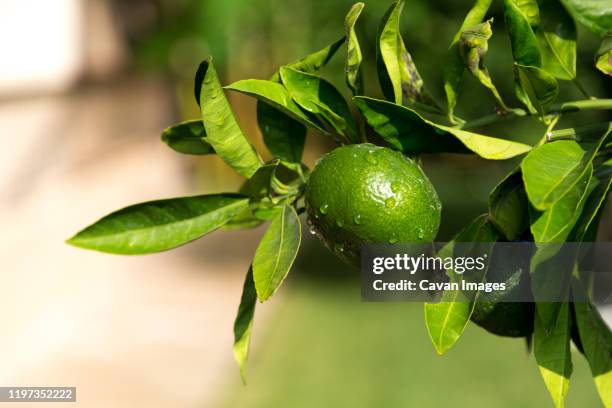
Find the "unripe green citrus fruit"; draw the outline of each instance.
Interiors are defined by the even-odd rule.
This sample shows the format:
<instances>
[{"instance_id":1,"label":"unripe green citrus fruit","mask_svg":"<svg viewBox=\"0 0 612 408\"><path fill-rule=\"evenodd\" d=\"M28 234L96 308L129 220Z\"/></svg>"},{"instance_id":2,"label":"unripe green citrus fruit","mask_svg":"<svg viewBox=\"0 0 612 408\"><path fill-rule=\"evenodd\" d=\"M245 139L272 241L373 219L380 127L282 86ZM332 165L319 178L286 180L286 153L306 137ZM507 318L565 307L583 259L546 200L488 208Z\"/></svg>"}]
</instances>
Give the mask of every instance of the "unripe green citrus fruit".
<instances>
[{"instance_id":1,"label":"unripe green citrus fruit","mask_svg":"<svg viewBox=\"0 0 612 408\"><path fill-rule=\"evenodd\" d=\"M441 204L433 186L419 166L410 159L396 151L366 143L339 147L321 158L310 175L306 188L306 203L311 229L338 255L353 264L358 264L361 244L366 243L430 242L435 239L440 222Z\"/></svg>"}]
</instances>

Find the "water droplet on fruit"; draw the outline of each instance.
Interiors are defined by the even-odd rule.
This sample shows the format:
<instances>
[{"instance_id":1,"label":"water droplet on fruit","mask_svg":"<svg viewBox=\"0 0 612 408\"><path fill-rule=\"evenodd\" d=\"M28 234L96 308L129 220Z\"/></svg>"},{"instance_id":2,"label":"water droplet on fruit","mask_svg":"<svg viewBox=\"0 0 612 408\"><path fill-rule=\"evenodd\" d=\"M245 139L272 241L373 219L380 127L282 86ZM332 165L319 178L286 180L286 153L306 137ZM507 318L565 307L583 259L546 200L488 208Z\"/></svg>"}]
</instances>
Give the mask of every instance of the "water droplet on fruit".
<instances>
[{"instance_id":1,"label":"water droplet on fruit","mask_svg":"<svg viewBox=\"0 0 612 408\"><path fill-rule=\"evenodd\" d=\"M361 224L362 218L362 216L358 214L353 217L353 219L354 223L358 225Z\"/></svg>"},{"instance_id":2,"label":"water droplet on fruit","mask_svg":"<svg viewBox=\"0 0 612 408\"><path fill-rule=\"evenodd\" d=\"M320 213L324 215L325 214L328 212L329 205L327 204L323 204L319 209Z\"/></svg>"},{"instance_id":3,"label":"water droplet on fruit","mask_svg":"<svg viewBox=\"0 0 612 408\"><path fill-rule=\"evenodd\" d=\"M377 164L377 160L372 154L372 152L370 152L370 154L366 156L366 161L371 164Z\"/></svg>"},{"instance_id":4,"label":"water droplet on fruit","mask_svg":"<svg viewBox=\"0 0 612 408\"><path fill-rule=\"evenodd\" d=\"M394 244L398 242L398 238L394 235L393 235L389 238L388 242L391 244Z\"/></svg>"},{"instance_id":5,"label":"water droplet on fruit","mask_svg":"<svg viewBox=\"0 0 612 408\"><path fill-rule=\"evenodd\" d=\"M387 208L391 208L395 207L396 203L396 199L394 197L390 197L385 200L385 205Z\"/></svg>"},{"instance_id":6,"label":"water droplet on fruit","mask_svg":"<svg viewBox=\"0 0 612 408\"><path fill-rule=\"evenodd\" d=\"M400 189L401 185L402 184L398 181L394 181L396 182L391 183L391 190L395 193Z\"/></svg>"},{"instance_id":7,"label":"water droplet on fruit","mask_svg":"<svg viewBox=\"0 0 612 408\"><path fill-rule=\"evenodd\" d=\"M420 228L418 230L418 237L419 239L423 239L425 235L423 230L424 229Z\"/></svg>"},{"instance_id":8,"label":"water droplet on fruit","mask_svg":"<svg viewBox=\"0 0 612 408\"><path fill-rule=\"evenodd\" d=\"M336 222L336 223L338 227L342 227L344 226L344 222L343 220L339 218Z\"/></svg>"}]
</instances>

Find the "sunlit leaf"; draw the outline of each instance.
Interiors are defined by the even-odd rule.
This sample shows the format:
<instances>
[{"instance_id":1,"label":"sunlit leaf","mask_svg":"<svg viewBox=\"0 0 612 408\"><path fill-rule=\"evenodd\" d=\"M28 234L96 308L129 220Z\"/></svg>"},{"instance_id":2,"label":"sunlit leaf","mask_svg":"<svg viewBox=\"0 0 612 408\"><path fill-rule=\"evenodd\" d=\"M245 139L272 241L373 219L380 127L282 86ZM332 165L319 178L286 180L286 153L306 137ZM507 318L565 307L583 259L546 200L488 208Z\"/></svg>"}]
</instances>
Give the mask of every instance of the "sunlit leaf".
<instances>
[{"instance_id":1,"label":"sunlit leaf","mask_svg":"<svg viewBox=\"0 0 612 408\"><path fill-rule=\"evenodd\" d=\"M530 146L515 142L482 135L467 131L434 123L422 117L410 108L397 105L393 103L366 97L355 97L354 101L374 131L395 148L409 154L425 153L454 152L458 153L471 151L486 159L497 160L507 159L524 153L530 150Z\"/></svg>"},{"instance_id":2,"label":"sunlit leaf","mask_svg":"<svg viewBox=\"0 0 612 408\"><path fill-rule=\"evenodd\" d=\"M78 247L119 254L142 254L163 251L188 243L220 227L248 207L248 197L232 194L215 194L153 201L130 206L110 214L81 231L67 242Z\"/></svg>"},{"instance_id":3,"label":"sunlit leaf","mask_svg":"<svg viewBox=\"0 0 612 408\"><path fill-rule=\"evenodd\" d=\"M248 178L262 165L261 160L254 148L248 141L237 122L222 88L211 58L209 58L200 64L196 78L196 82L201 78L201 86L199 100L202 118L207 136L207 141L214 149L218 156L239 173Z\"/></svg>"},{"instance_id":4,"label":"sunlit leaf","mask_svg":"<svg viewBox=\"0 0 612 408\"><path fill-rule=\"evenodd\" d=\"M612 29L606 33L606 34L596 54L595 59L595 64L596 68L602 72L607 75L612 76Z\"/></svg>"},{"instance_id":5,"label":"sunlit leaf","mask_svg":"<svg viewBox=\"0 0 612 408\"><path fill-rule=\"evenodd\" d=\"M575 78L576 74L576 29L574 21L567 12L564 7L554 0L545 0L540 4L541 20L541 24L537 33L539 41L542 59L542 69L559 79L566 80L571 80Z\"/></svg>"},{"instance_id":6,"label":"sunlit leaf","mask_svg":"<svg viewBox=\"0 0 612 408\"><path fill-rule=\"evenodd\" d=\"M179 123L164 130L161 137L163 142L167 144L171 148L176 151L181 153L193 155L200 155L215 154L214 150L210 144L206 141L206 133L201 119L196 120L191 120Z\"/></svg>"},{"instance_id":7,"label":"sunlit leaf","mask_svg":"<svg viewBox=\"0 0 612 408\"><path fill-rule=\"evenodd\" d=\"M612 27L612 7L606 1L598 0L561 0L561 2L575 19L593 32L603 37L608 30Z\"/></svg>"},{"instance_id":8,"label":"sunlit leaf","mask_svg":"<svg viewBox=\"0 0 612 408\"><path fill-rule=\"evenodd\" d=\"M355 25L364 7L364 3L360 2L353 5L347 15L344 23L347 41L347 56L345 69L346 81L348 85L351 89L354 95L363 94L363 79L361 73L362 52L359 43L355 29Z\"/></svg>"},{"instance_id":9,"label":"sunlit leaf","mask_svg":"<svg viewBox=\"0 0 612 408\"><path fill-rule=\"evenodd\" d=\"M287 204L272 220L257 249L253 261L253 274L258 297L261 301L265 301L273 295L286 277L296 257L301 242L301 227L299 218L294 208Z\"/></svg>"}]
</instances>

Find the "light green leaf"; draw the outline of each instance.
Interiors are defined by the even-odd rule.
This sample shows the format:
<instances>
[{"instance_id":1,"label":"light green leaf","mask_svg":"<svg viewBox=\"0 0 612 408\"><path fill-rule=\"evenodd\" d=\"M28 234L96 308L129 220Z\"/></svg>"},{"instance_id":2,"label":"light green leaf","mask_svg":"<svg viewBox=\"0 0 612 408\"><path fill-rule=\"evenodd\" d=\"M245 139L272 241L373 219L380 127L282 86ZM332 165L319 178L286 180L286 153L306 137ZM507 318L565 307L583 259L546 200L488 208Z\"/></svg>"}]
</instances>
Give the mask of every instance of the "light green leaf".
<instances>
[{"instance_id":1,"label":"light green leaf","mask_svg":"<svg viewBox=\"0 0 612 408\"><path fill-rule=\"evenodd\" d=\"M288 67L283 67L280 69L282 81L289 93L295 102L304 109L320 118L331 125L339 135L344 136L348 142L358 142L358 136L355 123L346 101L336 88L330 83L318 76L299 71Z\"/></svg>"},{"instance_id":2,"label":"light green leaf","mask_svg":"<svg viewBox=\"0 0 612 408\"><path fill-rule=\"evenodd\" d=\"M406 153L464 152L468 150L473 152L486 159L495 160L507 159L528 152L532 147L520 143L482 135L467 131L434 123L422 117L417 113L409 108L397 105L393 103L366 97L355 97L353 99L371 127L393 147Z\"/></svg>"},{"instance_id":3,"label":"light green leaf","mask_svg":"<svg viewBox=\"0 0 612 408\"><path fill-rule=\"evenodd\" d=\"M556 407L562 408L568 391L570 378L573 368L571 359L570 344L570 326L569 303L563 303L560 308L558 319L552 331L547 331L536 313L535 317L534 340L534 354L539 367L540 372Z\"/></svg>"},{"instance_id":4,"label":"light green leaf","mask_svg":"<svg viewBox=\"0 0 612 408\"><path fill-rule=\"evenodd\" d=\"M377 46L377 67L379 79L383 93L387 99L392 100L397 104L408 103L421 103L440 112L440 109L427 92L422 79L410 54L406 48L400 32L400 18L405 4L405 0L398 0L391 5L384 16L379 28Z\"/></svg>"},{"instance_id":5,"label":"light green leaf","mask_svg":"<svg viewBox=\"0 0 612 408\"><path fill-rule=\"evenodd\" d=\"M538 12L538 7L535 0L504 0L504 16L506 24L506 28L510 37L512 51L515 63L522 65L540 67L541 65L541 56L537 39L533 29L534 25L539 20L536 16Z\"/></svg>"},{"instance_id":6,"label":"light green leaf","mask_svg":"<svg viewBox=\"0 0 612 408\"><path fill-rule=\"evenodd\" d=\"M310 54L300 59L283 66L292 68L296 70L312 74L316 73L328 63L345 41L345 37L342 37L341 39L320 50ZM276 71L273 75L270 80L276 82L280 82L280 72Z\"/></svg>"},{"instance_id":7,"label":"light green leaf","mask_svg":"<svg viewBox=\"0 0 612 408\"><path fill-rule=\"evenodd\" d=\"M606 34L596 54L595 59L595 65L598 70L607 75L612 76L612 29L606 33Z\"/></svg>"},{"instance_id":8,"label":"light green leaf","mask_svg":"<svg viewBox=\"0 0 612 408\"><path fill-rule=\"evenodd\" d=\"M585 356L589 364L597 389L604 406L608 408L612 407L612 334L609 328L596 309L591 303L575 302L574 306L580 339L583 346Z\"/></svg>"},{"instance_id":9,"label":"light green leaf","mask_svg":"<svg viewBox=\"0 0 612 408\"><path fill-rule=\"evenodd\" d=\"M344 23L347 41L347 56L345 70L347 84L351 89L354 95L358 95L363 93L363 79L361 75L361 70L362 54L358 39L355 30L355 24L364 7L364 3L360 2L354 4L346 16Z\"/></svg>"},{"instance_id":10,"label":"light green leaf","mask_svg":"<svg viewBox=\"0 0 612 408\"><path fill-rule=\"evenodd\" d=\"M214 150L210 144L206 141L206 135L202 120L193 120L185 121L172 126L164 130L161 137L163 142L167 144L171 148L176 151L181 153L193 155L200 155L215 154Z\"/></svg>"},{"instance_id":11,"label":"light green leaf","mask_svg":"<svg viewBox=\"0 0 612 408\"><path fill-rule=\"evenodd\" d=\"M490 90L500 107L507 111L510 109L506 106L492 81L489 73L484 63L484 58L488 49L488 41L492 35L491 25L492 19L483 23L469 27L461 33L459 44L460 53L463 60L470 73L476 77L480 83Z\"/></svg>"},{"instance_id":12,"label":"light green leaf","mask_svg":"<svg viewBox=\"0 0 612 408\"><path fill-rule=\"evenodd\" d=\"M462 291L443 292L442 299L437 303L425 303L424 308L426 326L431 340L438 354L443 354L454 345L463 333L473 311L474 307L474 301L477 295L473 293L469 294ZM495 229L488 219L487 215L481 215L473 221L439 252L440 257L452 256L455 242L475 242L492 243L497 241L498 235ZM451 277L456 276L452 273Z\"/></svg>"},{"instance_id":13,"label":"light green leaf","mask_svg":"<svg viewBox=\"0 0 612 408\"><path fill-rule=\"evenodd\" d=\"M153 201L130 206L110 214L81 231L66 242L75 246L104 252L120 254L144 254L167 250L190 242L220 227L248 207L248 198L234 194L215 194Z\"/></svg>"},{"instance_id":14,"label":"light green leaf","mask_svg":"<svg viewBox=\"0 0 612 408\"><path fill-rule=\"evenodd\" d=\"M253 321L257 297L253 279L253 269L250 267L244 282L242 295L236 318L234 324L234 343L233 348L234 356L239 366L242 380L246 385L247 368L247 364L249 353L250 340L252 331Z\"/></svg>"},{"instance_id":15,"label":"light green leaf","mask_svg":"<svg viewBox=\"0 0 612 408\"><path fill-rule=\"evenodd\" d=\"M544 70L534 66L526 66L514 63L515 71L518 81L518 85L527 97L530 103L526 106L535 108L541 115L545 114L555 101L559 92L558 84L555 78Z\"/></svg>"},{"instance_id":16,"label":"light green leaf","mask_svg":"<svg viewBox=\"0 0 612 408\"><path fill-rule=\"evenodd\" d=\"M196 84L201 77L201 85L199 102L203 121L207 136L207 142L212 145L218 156L239 173L249 179L262 164L261 160L254 148L249 142L238 125L220 83L211 57L200 64L196 78Z\"/></svg>"},{"instance_id":17,"label":"light green leaf","mask_svg":"<svg viewBox=\"0 0 612 408\"><path fill-rule=\"evenodd\" d=\"M530 201L535 208L542 211L550 208L569 191L584 174L589 163L587 152L576 142L571 140L561 140L550 143L546 143L534 149L526 156L521 165L526 191Z\"/></svg>"},{"instance_id":18,"label":"light green leaf","mask_svg":"<svg viewBox=\"0 0 612 408\"><path fill-rule=\"evenodd\" d=\"M286 205L274 218L259 244L253 260L253 270L255 285L259 299L264 302L273 295L286 277L296 257L301 242L301 227L299 217L292 206Z\"/></svg>"},{"instance_id":19,"label":"light green leaf","mask_svg":"<svg viewBox=\"0 0 612 408\"><path fill-rule=\"evenodd\" d=\"M587 190L592 176L592 164L588 163L586 172L579 178L571 189L553 205L548 209L542 212L530 208L531 230L536 242L564 242L569 235L577 220L585 203Z\"/></svg>"},{"instance_id":20,"label":"light green leaf","mask_svg":"<svg viewBox=\"0 0 612 408\"><path fill-rule=\"evenodd\" d=\"M444 87L447 98L449 117L453 122L454 109L456 105L460 85L464 69L464 64L461 57L458 46L461 34L468 28L476 25L482 22L490 6L492 0L476 0L474 5L465 18L461 26L451 42L446 58L444 72Z\"/></svg>"},{"instance_id":21,"label":"light green leaf","mask_svg":"<svg viewBox=\"0 0 612 408\"><path fill-rule=\"evenodd\" d=\"M576 27L574 21L567 12L564 7L554 0L545 0L540 4L541 14L541 24L537 34L539 41L541 53L543 69L557 78L563 80L571 80L575 78L576 74Z\"/></svg>"},{"instance_id":22,"label":"light green leaf","mask_svg":"<svg viewBox=\"0 0 612 408\"><path fill-rule=\"evenodd\" d=\"M516 170L511 173L495 187L489 196L489 212L490 220L503 235L506 239L511 241L520 237L529 227L529 221L528 202L520 170Z\"/></svg>"},{"instance_id":23,"label":"light green leaf","mask_svg":"<svg viewBox=\"0 0 612 408\"><path fill-rule=\"evenodd\" d=\"M604 36L607 31L612 27L612 6L609 2L600 0L561 0L561 2L575 19L593 32L600 36Z\"/></svg>"}]
</instances>

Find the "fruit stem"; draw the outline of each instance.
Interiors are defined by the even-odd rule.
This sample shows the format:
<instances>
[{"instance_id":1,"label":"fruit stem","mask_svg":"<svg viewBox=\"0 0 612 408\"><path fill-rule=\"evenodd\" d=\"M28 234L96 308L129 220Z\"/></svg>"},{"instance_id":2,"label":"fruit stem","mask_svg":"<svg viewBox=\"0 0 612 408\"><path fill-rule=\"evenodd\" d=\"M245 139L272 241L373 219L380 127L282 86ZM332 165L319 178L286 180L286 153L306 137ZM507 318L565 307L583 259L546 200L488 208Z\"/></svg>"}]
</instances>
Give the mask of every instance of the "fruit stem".
<instances>
[{"instance_id":1,"label":"fruit stem","mask_svg":"<svg viewBox=\"0 0 612 408\"><path fill-rule=\"evenodd\" d=\"M569 140L584 141L593 139L590 136L596 135L597 137L601 136L601 133L610 130L612 127L612 122L602 122L578 127L561 129L547 133L546 138L548 142L559 140Z\"/></svg>"}]
</instances>

